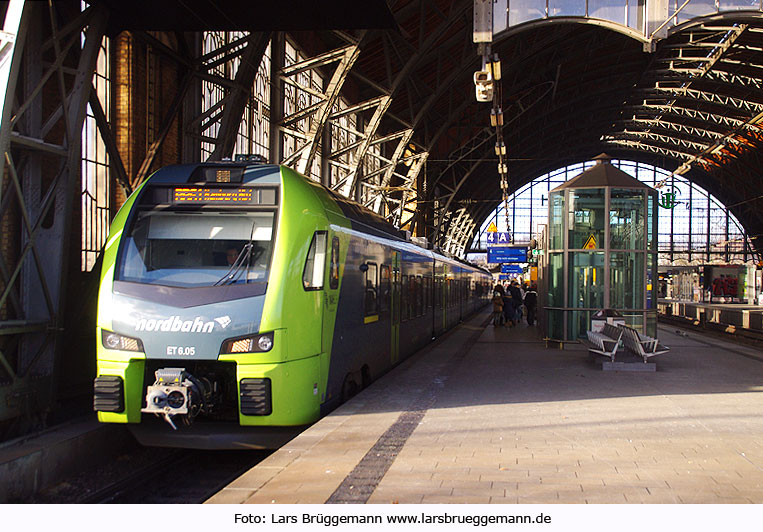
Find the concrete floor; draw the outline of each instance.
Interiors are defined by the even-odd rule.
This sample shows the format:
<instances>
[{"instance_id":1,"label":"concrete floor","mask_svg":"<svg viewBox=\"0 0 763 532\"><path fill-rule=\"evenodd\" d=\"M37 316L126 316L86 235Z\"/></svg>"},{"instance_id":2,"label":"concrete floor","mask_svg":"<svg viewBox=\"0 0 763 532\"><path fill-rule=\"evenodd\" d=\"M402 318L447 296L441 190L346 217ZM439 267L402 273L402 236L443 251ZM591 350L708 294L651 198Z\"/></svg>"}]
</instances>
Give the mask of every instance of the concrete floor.
<instances>
[{"instance_id":1,"label":"concrete floor","mask_svg":"<svg viewBox=\"0 0 763 532\"><path fill-rule=\"evenodd\" d=\"M212 498L209 503L314 503L335 502L400 503L763 503L763 354L759 350L704 337L698 333L678 334L675 328L660 327L659 337L672 351L656 358L657 372L602 372L581 345L568 345L564 350L546 349L539 331L524 324L514 329L483 327L487 314L482 313L403 364L286 445Z\"/></svg>"}]
</instances>

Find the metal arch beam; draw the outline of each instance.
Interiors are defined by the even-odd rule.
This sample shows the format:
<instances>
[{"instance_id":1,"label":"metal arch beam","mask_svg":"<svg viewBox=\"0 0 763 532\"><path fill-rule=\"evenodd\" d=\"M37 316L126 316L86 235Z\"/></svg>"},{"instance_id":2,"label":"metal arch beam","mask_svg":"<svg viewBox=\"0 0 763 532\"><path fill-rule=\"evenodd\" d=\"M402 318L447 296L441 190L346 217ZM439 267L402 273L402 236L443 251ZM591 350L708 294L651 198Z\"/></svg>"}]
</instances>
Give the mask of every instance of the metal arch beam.
<instances>
[{"instance_id":1,"label":"metal arch beam","mask_svg":"<svg viewBox=\"0 0 763 532\"><path fill-rule=\"evenodd\" d=\"M738 112L741 111L752 114L756 114L763 109L763 103L758 103L744 99L691 88L692 87L653 87L651 88L644 88L635 90L633 94L641 96L645 99L663 99L667 101L683 102L684 101L701 103L707 103L731 109Z\"/></svg>"},{"instance_id":2,"label":"metal arch beam","mask_svg":"<svg viewBox=\"0 0 763 532\"><path fill-rule=\"evenodd\" d=\"M759 176L759 172L755 167L759 168L760 160L754 161L752 165L747 162L744 157L728 157L724 160L724 164L717 167L710 175L726 175L729 177L728 182L733 186L729 187L723 187L720 179L717 180L718 185L714 186L705 186L706 189L710 191L717 197L723 200L724 204L732 203L736 203L744 198L751 198L760 197L761 186L763 182ZM763 222L763 210L759 210L754 214ZM733 196L737 198L728 199Z\"/></svg>"},{"instance_id":3,"label":"metal arch beam","mask_svg":"<svg viewBox=\"0 0 763 532\"><path fill-rule=\"evenodd\" d=\"M710 31L717 38L713 41L704 36L699 40L703 47L712 47L711 53L698 56L683 57L683 51L696 49L693 30L687 31L691 41L666 48L667 55L655 58L657 63L668 63L671 69L678 63L698 63L694 70L698 78L710 71L713 67L726 53L729 49L733 47L736 41L748 28L748 24L740 24L726 28L714 28ZM670 55L673 51L677 51L677 55ZM703 28L703 33L708 29Z\"/></svg>"},{"instance_id":4,"label":"metal arch beam","mask_svg":"<svg viewBox=\"0 0 763 532\"><path fill-rule=\"evenodd\" d=\"M306 133L288 126L291 117L284 116L280 125L283 132L303 141L302 146L296 149L294 153L283 159L282 164L293 165L298 172L307 173L317 152L321 135L340 93L349 72L360 54L360 43L356 42L347 46L295 64L281 70L280 75L284 82L293 84L301 90L312 94L320 99L312 114L309 128ZM306 87L289 78L307 70L339 62L324 92L319 93L310 87Z\"/></svg>"},{"instance_id":5,"label":"metal arch beam","mask_svg":"<svg viewBox=\"0 0 763 532\"><path fill-rule=\"evenodd\" d=\"M676 135L670 136L663 135L652 131L626 131L606 135L607 141L620 140L628 140L646 144L654 144L678 151L682 151L682 149L687 153L694 153L705 150L709 144L705 144L682 138Z\"/></svg>"},{"instance_id":6,"label":"metal arch beam","mask_svg":"<svg viewBox=\"0 0 763 532\"><path fill-rule=\"evenodd\" d=\"M192 83L193 73L189 71L184 77L172 102L163 120L156 139L151 143L141 164L134 178L131 183L133 189L136 189L149 175L155 159L165 140L175 119L180 111L184 98Z\"/></svg>"},{"instance_id":7,"label":"metal arch beam","mask_svg":"<svg viewBox=\"0 0 763 532\"><path fill-rule=\"evenodd\" d=\"M689 126L675 122L669 122L664 120L641 118L629 118L631 119L619 120L615 123L620 125L624 132L643 131L654 132L655 130L660 134L667 137L672 133L680 134L694 138L711 141L724 137L724 133L719 132L693 126Z\"/></svg>"},{"instance_id":8,"label":"metal arch beam","mask_svg":"<svg viewBox=\"0 0 763 532\"><path fill-rule=\"evenodd\" d=\"M471 215L468 213L466 208L462 207L456 211L455 219L451 216L448 225L449 229L446 235L445 242L445 249L455 255L461 255L466 248L466 244L473 235L474 229L476 225Z\"/></svg>"},{"instance_id":9,"label":"metal arch beam","mask_svg":"<svg viewBox=\"0 0 763 532\"><path fill-rule=\"evenodd\" d=\"M30 3L26 6L21 24L26 30L19 34L20 44L14 52L11 69L15 73L7 90L7 95L14 95L24 89L26 101L33 102L17 108L15 116L12 120L7 107L3 114L3 129L8 139L17 139L13 146L24 153L23 169L16 168L8 141L3 144L3 160L15 184L19 208L23 215L20 253L12 274L7 276L6 257L2 257L2 272L5 283L3 299L11 290L18 293L10 296L17 316L0 322L0 333L18 338L18 349L10 385L0 385L0 420L19 416L24 412L42 415L56 397L56 374L62 354L61 334L65 307L74 200L80 190L82 130L92 87L92 78L109 14L102 5L89 6L77 19L79 25L69 24L63 32L58 28L57 15L58 5L51 2L47 5ZM41 40L42 30L49 27L54 57L52 69L44 73L40 54L45 45ZM57 144L63 149L55 151L61 164L57 172L42 156L46 147ZM56 81L57 90L41 91L42 79ZM47 138L52 125L56 125L57 138ZM42 113L43 109L53 111L44 125ZM3 197L1 216L6 215L8 203ZM43 177L51 181L43 195ZM74 32L76 47L70 46L73 38L66 39ZM80 30L85 32L84 41L80 41ZM10 365L6 359L1 365L7 369ZM76 69L69 68L66 64L76 65Z\"/></svg>"},{"instance_id":10,"label":"metal arch beam","mask_svg":"<svg viewBox=\"0 0 763 532\"><path fill-rule=\"evenodd\" d=\"M392 221L395 226L402 227L405 223L403 217L409 194L413 195L415 200L416 191L413 187L422 169L428 158L429 153L425 152L403 160L404 164L409 165L409 170L403 178L402 191L402 196Z\"/></svg>"},{"instance_id":11,"label":"metal arch beam","mask_svg":"<svg viewBox=\"0 0 763 532\"><path fill-rule=\"evenodd\" d=\"M714 138L725 135L729 130L720 124L709 121L698 120L687 117L679 117L670 113L665 113L659 114L651 110L632 106L624 108L623 118L616 120L614 124L621 124L625 127L647 128L657 126L668 128L681 128L681 130L692 131L700 138Z\"/></svg>"},{"instance_id":12,"label":"metal arch beam","mask_svg":"<svg viewBox=\"0 0 763 532\"><path fill-rule=\"evenodd\" d=\"M704 74L700 79L681 73L677 75L673 72L663 72L650 76L653 86L657 90L665 90L675 92L684 90L710 94L723 98L727 94L744 94L759 101L763 100L763 81L735 72L728 72L716 69L724 66L724 62L719 62L714 69Z\"/></svg>"},{"instance_id":13,"label":"metal arch beam","mask_svg":"<svg viewBox=\"0 0 763 532\"><path fill-rule=\"evenodd\" d=\"M448 214L451 205L457 193L469 179L472 174L483 161L478 160L471 163L469 168L458 181L453 192L449 194L444 206L441 207L441 211ZM431 240L436 243L446 231L443 231L443 223L441 222L438 227L437 226ZM439 217L442 221L442 216Z\"/></svg>"},{"instance_id":14,"label":"metal arch beam","mask_svg":"<svg viewBox=\"0 0 763 532\"><path fill-rule=\"evenodd\" d=\"M642 142L638 140L624 139L605 139L603 146L609 144L621 149L626 149L640 151L645 151L665 156L679 160L686 160L694 157L694 153L683 152L671 146L658 145L653 143Z\"/></svg>"},{"instance_id":15,"label":"metal arch beam","mask_svg":"<svg viewBox=\"0 0 763 532\"><path fill-rule=\"evenodd\" d=\"M381 175L380 186L383 191L391 185L391 181L397 166L400 162L406 148L412 137L414 132L413 129L409 129L402 132L402 135L400 136L395 149L386 166L386 168ZM381 197L376 201L374 210L377 212L381 204Z\"/></svg>"},{"instance_id":16,"label":"metal arch beam","mask_svg":"<svg viewBox=\"0 0 763 532\"><path fill-rule=\"evenodd\" d=\"M231 156L236 142L240 123L248 101L260 63L270 39L271 32L259 32L248 35L246 48L241 55L238 69L235 80L235 85L226 101L222 114L215 148L207 161L218 161Z\"/></svg>"},{"instance_id":17,"label":"metal arch beam","mask_svg":"<svg viewBox=\"0 0 763 532\"><path fill-rule=\"evenodd\" d=\"M404 180L405 176L396 173L396 168L401 162L407 146L413 135L413 129L405 129L374 140L373 145L396 144L389 159L383 155L369 152L367 156L380 162L380 168L372 172L367 172L359 182L361 201L365 206L388 218L392 217L393 209L387 209L388 213L383 212L384 208L390 204L389 192L398 190L397 186L393 189L391 185L392 176L396 176Z\"/></svg>"},{"instance_id":18,"label":"metal arch beam","mask_svg":"<svg viewBox=\"0 0 763 532\"><path fill-rule=\"evenodd\" d=\"M336 187L340 193L346 197L352 197L353 193L357 188L362 164L366 159L367 155L380 124L391 103L392 97L386 94L362 103L341 113L337 113L330 118L334 119L338 119L346 112L354 110L360 111L376 107L371 118L367 123L361 135L360 133L361 142L355 146L351 164L348 175L337 184ZM331 154L329 158L335 158L350 148L346 148Z\"/></svg>"},{"instance_id":19,"label":"metal arch beam","mask_svg":"<svg viewBox=\"0 0 763 532\"><path fill-rule=\"evenodd\" d=\"M89 102L98 130L100 133L108 154L110 165L114 171L116 180L124 190L126 198L134 191L126 172L122 158L117 146L115 138L102 107L95 88L91 87Z\"/></svg>"},{"instance_id":20,"label":"metal arch beam","mask_svg":"<svg viewBox=\"0 0 763 532\"><path fill-rule=\"evenodd\" d=\"M738 187L728 188L719 186L713 187L705 186L706 190L714 195L733 213L748 232L756 227L763 228L763 209L757 207L763 199L760 195L761 185L760 178L757 183L750 183L744 193L740 192ZM728 175L733 183L744 186L746 180L739 180L739 174L756 175L756 171L748 164L738 160L729 161L724 166L717 168L715 172L716 176ZM763 241L755 247L759 253L763 254ZM722 180L718 176L714 182L718 183ZM753 168L757 163L753 162Z\"/></svg>"},{"instance_id":21,"label":"metal arch beam","mask_svg":"<svg viewBox=\"0 0 763 532\"><path fill-rule=\"evenodd\" d=\"M419 45L413 54L409 55L403 66L397 72L395 78L391 81L389 90L384 93L390 99L378 115L374 116L369 124L373 129L372 133L364 132L365 141L358 151L348 176L342 183L341 192L347 197L353 196L358 188L380 188L383 194L373 204L373 210L381 214L382 205L394 200L384 193L390 186L396 168L402 156L404 150L412 137L414 125L409 129L401 131L401 139L390 158L386 162L386 168L378 185L370 181L375 175L361 175L360 170L366 158L372 156L367 150L362 149L369 144L394 95L410 75L413 70L423 62L429 52L442 37L471 7L468 3L462 3L453 8L449 14L442 20L438 27L427 34L426 40ZM400 176L404 183L403 187L413 191L411 185L415 180L422 166L422 164L414 164L411 168L416 169L413 175L410 171L404 176ZM394 222L400 223L405 202L401 202L397 209L393 209L391 215ZM403 192L403 197L407 197L407 192Z\"/></svg>"},{"instance_id":22,"label":"metal arch beam","mask_svg":"<svg viewBox=\"0 0 763 532\"><path fill-rule=\"evenodd\" d=\"M732 88L737 91L744 90L763 93L763 83L760 78L744 74L740 72L740 64L736 64L728 59L724 59L716 64L713 70L706 73L702 79L702 83L708 82L716 86L727 88ZM695 76L690 75L691 71L682 69L662 70L657 69L647 73L647 75L654 84L663 83L687 83L696 80Z\"/></svg>"},{"instance_id":23,"label":"metal arch beam","mask_svg":"<svg viewBox=\"0 0 763 532\"><path fill-rule=\"evenodd\" d=\"M428 110L452 85L454 81L466 71L468 68L456 69L442 82L438 84L436 91L428 97L425 103L421 106L412 123L413 130L419 124ZM358 170L367 150L362 147L357 152L356 163L351 172L341 192L348 197L358 185ZM393 82L390 94L394 92L405 78L406 73L413 69L424 57L424 53L417 53L412 56ZM384 110L374 115L369 125L374 127L370 134L367 126L364 137L369 144L370 138L375 132L382 117L391 103L391 96L387 95ZM422 52L426 48L430 48L440 34L446 31L461 14L460 10L455 17L451 16L444 22L437 34L429 39L422 48ZM381 205L377 201L376 210Z\"/></svg>"},{"instance_id":24,"label":"metal arch beam","mask_svg":"<svg viewBox=\"0 0 763 532\"><path fill-rule=\"evenodd\" d=\"M727 115L686 107L676 106L667 104L645 103L641 105L628 105L623 108L627 110L644 111L653 111L659 114L669 114L679 119L686 117L692 120L710 122L715 125L720 125L728 129L732 129L744 124L745 119L732 117Z\"/></svg>"}]
</instances>

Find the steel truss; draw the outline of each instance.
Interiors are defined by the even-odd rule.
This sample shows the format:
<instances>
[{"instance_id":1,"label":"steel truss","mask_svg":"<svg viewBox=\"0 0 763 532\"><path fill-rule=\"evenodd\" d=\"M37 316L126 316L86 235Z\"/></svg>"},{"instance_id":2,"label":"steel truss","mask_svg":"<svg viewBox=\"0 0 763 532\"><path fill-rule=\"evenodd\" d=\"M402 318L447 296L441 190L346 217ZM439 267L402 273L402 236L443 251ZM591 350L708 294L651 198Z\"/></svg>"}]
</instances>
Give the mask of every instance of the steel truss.
<instances>
[{"instance_id":1,"label":"steel truss","mask_svg":"<svg viewBox=\"0 0 763 532\"><path fill-rule=\"evenodd\" d=\"M683 174L695 164L706 170L719 161L709 157L722 151L730 144L743 144L754 149L756 140L740 141L751 128L757 130L763 108L763 93L760 80L750 73L761 67L735 60L741 53L756 52L745 38L747 33L759 36L760 30L745 24L729 26L703 25L676 36L674 40L659 49L653 65L640 86L634 90L622 116L613 129L620 130L603 136L602 140L613 145L665 155L683 162L674 173ZM737 157L742 150L726 150L727 157Z\"/></svg>"},{"instance_id":2,"label":"steel truss","mask_svg":"<svg viewBox=\"0 0 763 532\"><path fill-rule=\"evenodd\" d=\"M218 160L231 155L238 127L257 68L270 36L266 32L248 35L225 47L195 58L187 58L146 32L134 32L133 36L151 45L154 51L176 61L185 73L177 92L160 123L157 134L134 176L128 176L117 146L114 133L92 85L92 78L109 13L99 4L87 8L65 25L59 23L56 3L27 2L14 40L9 32L3 32L4 43L16 42L11 60L8 45L2 47L2 58L11 64L3 116L0 168L6 172L0 191L0 224L4 228L0 250L0 421L12 420L28 425L44 423L44 415L57 399L57 374L62 356L64 317L71 235L76 233L72 215L75 198L79 197L81 182L82 130L88 104L108 154L112 174L128 196L149 174L174 121L192 106L187 101L198 96L194 88L202 79L225 88L225 98L209 112L192 114L184 130L196 142L204 138L204 132L217 123L218 135L207 140L216 146L210 160ZM240 66L234 79L228 80L212 73L219 64L237 59ZM20 241L15 242L15 233L21 233Z\"/></svg>"},{"instance_id":3,"label":"steel truss","mask_svg":"<svg viewBox=\"0 0 763 532\"><path fill-rule=\"evenodd\" d=\"M381 132L382 124L388 115L394 89L386 89L362 79L361 83L370 87L376 95L356 103L340 101L343 87L361 51L364 33L355 38L339 32L334 32L347 44L331 51L311 57L279 70L278 75L283 83L311 96L316 102L276 118L280 132L295 142L296 150L280 159L282 164L294 166L297 171L307 174L320 147L330 175L324 177L326 185L343 196L355 199L399 227L406 224L413 210L410 205L417 198L416 181L429 155L413 144L413 127L396 128L387 125L385 133ZM314 77L305 74L312 70L325 72L330 69L334 71L323 90L318 90L305 81ZM345 141L335 146L330 132L340 132Z\"/></svg>"},{"instance_id":4,"label":"steel truss","mask_svg":"<svg viewBox=\"0 0 763 532\"><path fill-rule=\"evenodd\" d=\"M57 395L56 373L61 359L55 355L62 347L70 236L74 229L72 222L73 203L80 191L80 170L82 131L87 105L91 98L92 78L107 20L107 13L99 7L89 7L67 24L61 26L56 3L26 2L20 23L12 59L2 123L2 187L0 191L0 224L4 228L0 245L0 310L0 422L14 418L30 425L41 424Z\"/></svg>"}]
</instances>

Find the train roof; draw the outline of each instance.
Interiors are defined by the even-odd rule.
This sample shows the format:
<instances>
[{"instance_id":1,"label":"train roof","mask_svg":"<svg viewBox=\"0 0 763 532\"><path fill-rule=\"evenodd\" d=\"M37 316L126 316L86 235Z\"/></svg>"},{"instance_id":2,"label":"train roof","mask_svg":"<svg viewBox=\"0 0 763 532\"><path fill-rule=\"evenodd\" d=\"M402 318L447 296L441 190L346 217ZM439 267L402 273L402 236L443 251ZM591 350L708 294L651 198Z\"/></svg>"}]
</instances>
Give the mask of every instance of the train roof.
<instances>
[{"instance_id":1,"label":"train roof","mask_svg":"<svg viewBox=\"0 0 763 532\"><path fill-rule=\"evenodd\" d=\"M309 179L290 168L282 165L247 161L219 161L188 164L171 165L156 171L150 178L150 185L172 185L214 183L251 184L280 184L281 176L281 168L288 168L314 186L322 188L338 206L344 216L359 230L365 233L388 239L392 239L404 244L410 245L412 249L424 251L436 257L467 267L488 272L480 267L457 258L444 255L436 251L427 250L411 242L403 231L398 229L376 213L356 202L340 195L319 183Z\"/></svg>"}]
</instances>

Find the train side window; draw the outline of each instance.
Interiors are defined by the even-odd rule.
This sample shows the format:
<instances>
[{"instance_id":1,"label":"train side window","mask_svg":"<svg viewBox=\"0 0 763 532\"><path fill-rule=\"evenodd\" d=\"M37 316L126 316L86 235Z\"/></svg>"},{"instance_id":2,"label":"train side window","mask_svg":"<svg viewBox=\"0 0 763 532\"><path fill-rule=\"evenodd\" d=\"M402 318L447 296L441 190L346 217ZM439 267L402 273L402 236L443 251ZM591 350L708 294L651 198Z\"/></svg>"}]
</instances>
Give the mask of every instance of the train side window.
<instances>
[{"instance_id":1,"label":"train side window","mask_svg":"<svg viewBox=\"0 0 763 532\"><path fill-rule=\"evenodd\" d=\"M409 275L409 296L408 300L409 304L409 316L411 319L417 317L416 310L416 277L413 275Z\"/></svg>"},{"instance_id":2,"label":"train side window","mask_svg":"<svg viewBox=\"0 0 763 532\"><path fill-rule=\"evenodd\" d=\"M377 265L374 263L366 263L367 268L365 269L364 276L364 314L366 317L373 316L378 316L379 310L377 291L378 284L377 271Z\"/></svg>"},{"instance_id":3,"label":"train side window","mask_svg":"<svg viewBox=\"0 0 763 532\"><path fill-rule=\"evenodd\" d=\"M339 257L340 245L338 237L334 236L332 242L330 266L329 279L329 284L331 289L337 289L339 282Z\"/></svg>"},{"instance_id":4,"label":"train side window","mask_svg":"<svg viewBox=\"0 0 763 532\"><path fill-rule=\"evenodd\" d=\"M419 316L423 315L424 305L423 299L423 295L422 276L420 275L416 277L416 315Z\"/></svg>"},{"instance_id":5,"label":"train side window","mask_svg":"<svg viewBox=\"0 0 763 532\"><path fill-rule=\"evenodd\" d=\"M424 280L425 282L425 307L424 311L426 315L432 305L432 276L426 276Z\"/></svg>"},{"instance_id":6,"label":"train side window","mask_svg":"<svg viewBox=\"0 0 763 532\"><path fill-rule=\"evenodd\" d=\"M315 290L321 290L323 287L323 283L325 267L326 249L327 235L326 231L315 231L307 256L303 272L303 287L306 291Z\"/></svg>"},{"instance_id":7,"label":"train side window","mask_svg":"<svg viewBox=\"0 0 763 532\"><path fill-rule=\"evenodd\" d=\"M391 269L389 265L381 265L380 268L379 305L380 313L384 314L389 313L391 292Z\"/></svg>"},{"instance_id":8,"label":"train side window","mask_svg":"<svg viewBox=\"0 0 763 532\"><path fill-rule=\"evenodd\" d=\"M409 279L407 275L402 275L401 280L401 303L402 313L401 320L404 321L408 320L410 316L409 303L409 291L408 285Z\"/></svg>"}]
</instances>

